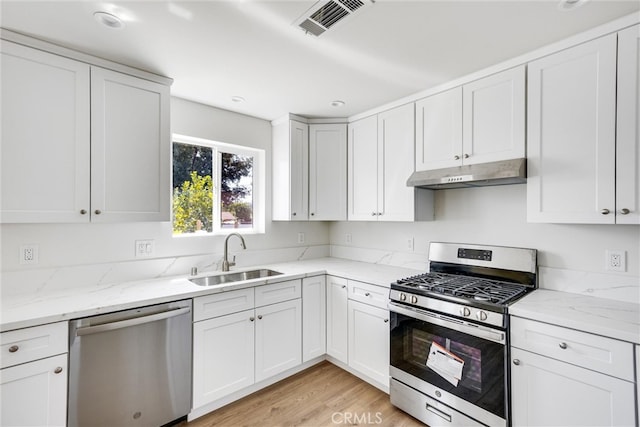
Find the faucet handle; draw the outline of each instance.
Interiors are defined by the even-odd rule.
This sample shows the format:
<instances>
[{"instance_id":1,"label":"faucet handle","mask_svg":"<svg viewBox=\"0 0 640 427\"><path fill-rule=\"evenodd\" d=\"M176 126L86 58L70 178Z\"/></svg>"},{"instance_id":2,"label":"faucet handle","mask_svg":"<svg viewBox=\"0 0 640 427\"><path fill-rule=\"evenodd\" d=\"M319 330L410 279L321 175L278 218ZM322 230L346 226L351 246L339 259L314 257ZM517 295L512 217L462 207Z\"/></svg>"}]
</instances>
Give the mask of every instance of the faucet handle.
<instances>
[{"instance_id":1,"label":"faucet handle","mask_svg":"<svg viewBox=\"0 0 640 427\"><path fill-rule=\"evenodd\" d=\"M236 264L235 259L236 261L236 257L234 254L233 257L231 261L230 261L228 265L231 266L235 266Z\"/></svg>"}]
</instances>

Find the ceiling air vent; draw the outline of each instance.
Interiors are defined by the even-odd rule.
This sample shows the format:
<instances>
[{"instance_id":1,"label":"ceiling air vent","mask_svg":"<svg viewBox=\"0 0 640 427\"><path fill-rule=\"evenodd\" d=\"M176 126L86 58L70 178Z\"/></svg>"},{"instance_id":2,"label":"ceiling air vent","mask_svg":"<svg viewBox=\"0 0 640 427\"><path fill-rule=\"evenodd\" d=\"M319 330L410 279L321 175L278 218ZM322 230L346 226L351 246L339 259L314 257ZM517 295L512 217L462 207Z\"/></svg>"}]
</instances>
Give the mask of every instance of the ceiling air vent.
<instances>
[{"instance_id":1,"label":"ceiling air vent","mask_svg":"<svg viewBox=\"0 0 640 427\"><path fill-rule=\"evenodd\" d=\"M317 3L294 22L307 33L315 36L319 36L342 20L367 4L372 4L371 0L325 0Z\"/></svg>"}]
</instances>

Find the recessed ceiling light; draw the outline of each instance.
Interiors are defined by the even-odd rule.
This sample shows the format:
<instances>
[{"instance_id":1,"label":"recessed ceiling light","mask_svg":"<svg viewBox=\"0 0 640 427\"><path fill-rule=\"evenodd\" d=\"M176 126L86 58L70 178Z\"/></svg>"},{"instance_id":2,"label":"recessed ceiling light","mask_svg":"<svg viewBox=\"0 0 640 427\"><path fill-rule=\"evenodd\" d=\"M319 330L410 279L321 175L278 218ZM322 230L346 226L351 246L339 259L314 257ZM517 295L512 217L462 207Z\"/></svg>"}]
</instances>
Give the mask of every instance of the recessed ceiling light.
<instances>
[{"instance_id":1,"label":"recessed ceiling light","mask_svg":"<svg viewBox=\"0 0 640 427\"><path fill-rule=\"evenodd\" d=\"M340 100L335 100L331 102L331 106L336 107L341 107L345 105L345 102Z\"/></svg>"},{"instance_id":2,"label":"recessed ceiling light","mask_svg":"<svg viewBox=\"0 0 640 427\"><path fill-rule=\"evenodd\" d=\"M587 2L589 1L587 0L560 0L560 1L558 5L558 9L564 11L569 11L574 10L578 8Z\"/></svg>"},{"instance_id":3,"label":"recessed ceiling light","mask_svg":"<svg viewBox=\"0 0 640 427\"><path fill-rule=\"evenodd\" d=\"M245 99L243 97L239 96L232 96L231 100L234 102L239 103L241 103L245 101Z\"/></svg>"},{"instance_id":4,"label":"recessed ceiling light","mask_svg":"<svg viewBox=\"0 0 640 427\"><path fill-rule=\"evenodd\" d=\"M103 11L98 11L94 13L94 17L96 21L105 26L109 28L116 29L121 29L125 27L124 21L117 16Z\"/></svg>"}]
</instances>

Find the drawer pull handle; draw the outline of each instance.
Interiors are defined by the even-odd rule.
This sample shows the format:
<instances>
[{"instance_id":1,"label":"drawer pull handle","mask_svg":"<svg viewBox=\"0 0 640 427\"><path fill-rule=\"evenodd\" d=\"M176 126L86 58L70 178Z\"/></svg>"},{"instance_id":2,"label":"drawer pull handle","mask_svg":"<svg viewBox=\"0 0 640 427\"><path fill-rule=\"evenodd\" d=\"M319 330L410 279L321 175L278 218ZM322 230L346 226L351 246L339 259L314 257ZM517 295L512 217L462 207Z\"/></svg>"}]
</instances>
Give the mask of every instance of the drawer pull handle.
<instances>
[{"instance_id":1,"label":"drawer pull handle","mask_svg":"<svg viewBox=\"0 0 640 427\"><path fill-rule=\"evenodd\" d=\"M63 370L63 368L61 367L56 367L54 371L55 374L60 374Z\"/></svg>"},{"instance_id":2,"label":"drawer pull handle","mask_svg":"<svg viewBox=\"0 0 640 427\"><path fill-rule=\"evenodd\" d=\"M520 365L520 360L518 359L514 359L513 362L514 365Z\"/></svg>"},{"instance_id":3,"label":"drawer pull handle","mask_svg":"<svg viewBox=\"0 0 640 427\"><path fill-rule=\"evenodd\" d=\"M559 345L560 348L563 349L567 349L568 345L564 342L561 342Z\"/></svg>"},{"instance_id":4,"label":"drawer pull handle","mask_svg":"<svg viewBox=\"0 0 640 427\"><path fill-rule=\"evenodd\" d=\"M370 295L369 291L368 293L367 291L365 294L366 297L369 297Z\"/></svg>"},{"instance_id":5,"label":"drawer pull handle","mask_svg":"<svg viewBox=\"0 0 640 427\"><path fill-rule=\"evenodd\" d=\"M19 346L15 345L14 345L10 347L9 350L10 353L14 353L18 351L19 350Z\"/></svg>"}]
</instances>

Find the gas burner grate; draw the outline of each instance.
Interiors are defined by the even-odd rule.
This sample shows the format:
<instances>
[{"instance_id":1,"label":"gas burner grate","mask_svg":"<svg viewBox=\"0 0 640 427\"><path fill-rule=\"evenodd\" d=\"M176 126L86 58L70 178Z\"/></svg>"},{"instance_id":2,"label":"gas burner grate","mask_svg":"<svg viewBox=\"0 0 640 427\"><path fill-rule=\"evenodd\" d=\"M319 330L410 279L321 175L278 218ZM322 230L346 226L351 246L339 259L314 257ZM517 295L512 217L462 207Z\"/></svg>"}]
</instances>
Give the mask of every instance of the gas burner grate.
<instances>
[{"instance_id":1,"label":"gas burner grate","mask_svg":"<svg viewBox=\"0 0 640 427\"><path fill-rule=\"evenodd\" d=\"M490 302L496 304L504 304L510 300L524 293L526 290L525 286L513 283L468 276L443 273L426 273L398 280L396 284L403 287L432 292L445 295L450 295L463 298Z\"/></svg>"}]
</instances>

